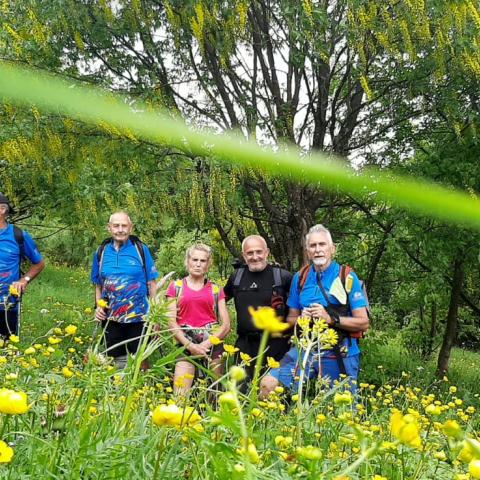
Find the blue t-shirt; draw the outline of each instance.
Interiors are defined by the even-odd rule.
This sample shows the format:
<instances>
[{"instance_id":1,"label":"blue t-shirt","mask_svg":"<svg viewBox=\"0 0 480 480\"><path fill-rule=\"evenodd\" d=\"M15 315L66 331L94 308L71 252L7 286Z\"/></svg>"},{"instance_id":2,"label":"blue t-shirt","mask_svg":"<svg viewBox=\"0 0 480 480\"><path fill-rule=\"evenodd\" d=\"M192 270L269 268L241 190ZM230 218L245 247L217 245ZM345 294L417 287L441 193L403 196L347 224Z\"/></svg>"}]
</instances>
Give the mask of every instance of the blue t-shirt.
<instances>
[{"instance_id":1,"label":"blue t-shirt","mask_svg":"<svg viewBox=\"0 0 480 480\"><path fill-rule=\"evenodd\" d=\"M340 265L333 261L324 272L319 273L320 280L328 297L328 301L325 298L322 291L317 282L317 273L313 267L310 270L303 289L299 292L299 271L294 275L287 304L291 308L301 310L315 303L322 304L325 308L329 303L332 305L341 305L341 302L333 295L329 292L334 282L340 276ZM351 271L351 275L353 279L352 288L348 296L348 303L350 311L364 307L368 307L368 302L363 291L362 286L356 274ZM350 340L346 338L341 345L348 347L348 356L357 355L360 351L357 339L354 338Z\"/></svg>"},{"instance_id":2,"label":"blue t-shirt","mask_svg":"<svg viewBox=\"0 0 480 480\"><path fill-rule=\"evenodd\" d=\"M158 273L148 247L144 245L146 275L139 252L132 241L128 240L118 251L114 247L112 242L106 245L103 256L102 271L99 272L98 250L94 256L91 275L92 283L102 286L102 298L108 302L108 318L121 323L131 323L143 321L143 317L148 311L149 307L148 300L148 287L147 282L158 278Z\"/></svg>"},{"instance_id":3,"label":"blue t-shirt","mask_svg":"<svg viewBox=\"0 0 480 480\"><path fill-rule=\"evenodd\" d=\"M15 281L19 280L21 276L20 267L22 259L19 246L14 235L14 228L12 224L8 224L6 228L0 230L0 311L5 310L5 307L10 308L16 307L18 298L10 295L9 290L10 285ZM24 250L25 256L33 265L38 263L43 259L34 241L28 232L23 231L24 239Z\"/></svg>"}]
</instances>

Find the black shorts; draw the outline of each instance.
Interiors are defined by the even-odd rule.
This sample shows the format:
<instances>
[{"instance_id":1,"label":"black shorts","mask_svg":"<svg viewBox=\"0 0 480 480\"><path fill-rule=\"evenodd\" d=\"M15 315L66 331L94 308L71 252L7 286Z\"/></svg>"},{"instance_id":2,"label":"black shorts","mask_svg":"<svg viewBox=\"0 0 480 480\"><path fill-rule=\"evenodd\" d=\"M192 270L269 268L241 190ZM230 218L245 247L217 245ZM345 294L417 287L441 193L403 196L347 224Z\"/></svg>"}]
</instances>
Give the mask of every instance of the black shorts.
<instances>
[{"instance_id":1,"label":"black shorts","mask_svg":"<svg viewBox=\"0 0 480 480\"><path fill-rule=\"evenodd\" d=\"M13 334L18 336L18 310L11 309L6 311L4 310L0 310L0 336L7 338Z\"/></svg>"},{"instance_id":2,"label":"black shorts","mask_svg":"<svg viewBox=\"0 0 480 480\"><path fill-rule=\"evenodd\" d=\"M146 324L143 322L125 323L121 323L113 321L105 321L101 323L104 330L104 338L107 349L106 354L112 357L117 357L129 354L135 354L146 332ZM121 343L126 341L126 343Z\"/></svg>"}]
</instances>

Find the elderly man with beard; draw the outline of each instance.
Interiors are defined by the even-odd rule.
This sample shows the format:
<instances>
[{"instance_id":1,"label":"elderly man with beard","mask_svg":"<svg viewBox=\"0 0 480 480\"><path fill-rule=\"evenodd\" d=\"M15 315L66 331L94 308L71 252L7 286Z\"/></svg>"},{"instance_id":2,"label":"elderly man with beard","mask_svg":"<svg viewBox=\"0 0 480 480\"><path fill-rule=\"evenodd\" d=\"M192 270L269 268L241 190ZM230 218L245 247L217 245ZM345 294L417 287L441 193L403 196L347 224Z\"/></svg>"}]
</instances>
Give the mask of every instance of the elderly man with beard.
<instances>
[{"instance_id":1,"label":"elderly man with beard","mask_svg":"<svg viewBox=\"0 0 480 480\"><path fill-rule=\"evenodd\" d=\"M91 277L92 281L95 285L96 319L102 324L108 355L113 357L118 368L123 368L127 365L128 354L135 354L139 347L145 328L145 317L149 310L149 300L155 297L157 287L156 280L158 273L151 254L149 248L136 237L132 235L133 225L129 215L124 212L116 212L109 218L108 229L112 237L104 241L95 254L93 261Z\"/></svg>"},{"instance_id":2,"label":"elderly man with beard","mask_svg":"<svg viewBox=\"0 0 480 480\"><path fill-rule=\"evenodd\" d=\"M273 307L280 317L285 317L287 313L286 301L292 277L290 272L268 262L269 251L265 239L258 235L252 235L245 238L242 243L242 254L245 264L238 267L230 277L224 289L227 300L233 298L237 315L237 337L236 346L240 352L237 358L237 363L244 362L247 366L246 370L249 381L253 378L254 370L254 362L249 362L249 358L253 359L258 356L262 332L255 327L249 312L249 307L256 308L264 306ZM289 349L290 331L278 337L270 337L264 359L270 357L276 361L280 360Z\"/></svg>"},{"instance_id":3,"label":"elderly man with beard","mask_svg":"<svg viewBox=\"0 0 480 480\"><path fill-rule=\"evenodd\" d=\"M289 311L287 322L295 325L300 316L318 320L323 319L329 327L335 329L340 340L335 347L324 350L312 349L306 361L305 378L324 377L331 385L342 374L349 377L351 387L354 391L359 370L360 351L358 341L360 334L369 328L368 302L360 281L353 271L349 271L345 278L341 278L345 268L333 260L336 249L329 231L322 225L315 225L308 232L305 239L306 250L310 263L294 276L288 301ZM293 346L285 356L278 369L273 369L262 379L260 395L264 398L280 384L290 388L297 387L305 352L299 350L298 346Z\"/></svg>"}]
</instances>

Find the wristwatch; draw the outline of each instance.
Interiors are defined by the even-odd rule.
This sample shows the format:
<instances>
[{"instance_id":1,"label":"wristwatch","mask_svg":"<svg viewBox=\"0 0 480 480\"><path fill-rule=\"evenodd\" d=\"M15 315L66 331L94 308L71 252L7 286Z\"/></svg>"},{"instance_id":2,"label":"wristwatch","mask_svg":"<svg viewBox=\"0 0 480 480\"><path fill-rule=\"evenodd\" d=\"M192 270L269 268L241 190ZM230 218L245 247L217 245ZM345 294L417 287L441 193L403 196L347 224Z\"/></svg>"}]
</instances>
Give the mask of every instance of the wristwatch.
<instances>
[{"instance_id":1,"label":"wristwatch","mask_svg":"<svg viewBox=\"0 0 480 480\"><path fill-rule=\"evenodd\" d=\"M23 278L28 282L26 283L30 283L31 279L31 277L27 275L26 274Z\"/></svg>"}]
</instances>

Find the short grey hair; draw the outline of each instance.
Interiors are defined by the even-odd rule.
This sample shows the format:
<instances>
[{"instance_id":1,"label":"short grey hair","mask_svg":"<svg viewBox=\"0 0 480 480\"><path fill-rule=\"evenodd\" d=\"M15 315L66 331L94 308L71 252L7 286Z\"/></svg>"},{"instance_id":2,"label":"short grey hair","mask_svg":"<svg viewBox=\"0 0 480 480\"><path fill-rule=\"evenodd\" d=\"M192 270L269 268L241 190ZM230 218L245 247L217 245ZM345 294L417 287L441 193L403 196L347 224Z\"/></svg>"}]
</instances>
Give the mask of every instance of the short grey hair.
<instances>
[{"instance_id":1,"label":"short grey hair","mask_svg":"<svg viewBox=\"0 0 480 480\"><path fill-rule=\"evenodd\" d=\"M212 248L207 245L203 243L196 243L188 248L186 251L185 260L185 267L187 267L189 258L191 257L194 251L202 251L207 253L208 257L208 262L207 264L209 268L212 265L213 261L213 252Z\"/></svg>"},{"instance_id":2,"label":"short grey hair","mask_svg":"<svg viewBox=\"0 0 480 480\"><path fill-rule=\"evenodd\" d=\"M333 245L333 241L331 233L326 227L321 224L316 224L310 228L308 232L305 236L305 247L309 246L308 245L309 239L311 234L316 233L323 233L327 235L327 237L332 245Z\"/></svg>"},{"instance_id":3,"label":"short grey hair","mask_svg":"<svg viewBox=\"0 0 480 480\"><path fill-rule=\"evenodd\" d=\"M129 223L133 225L133 223L128 213L124 211L119 211L115 212L110 215L108 223L111 224L113 216L120 214L125 215L128 219Z\"/></svg>"},{"instance_id":4,"label":"short grey hair","mask_svg":"<svg viewBox=\"0 0 480 480\"><path fill-rule=\"evenodd\" d=\"M250 235L246 237L245 237L241 245L242 252L244 252L246 243L251 240L257 240L263 243L264 247L268 250L268 246L266 241L262 236L258 235Z\"/></svg>"}]
</instances>

